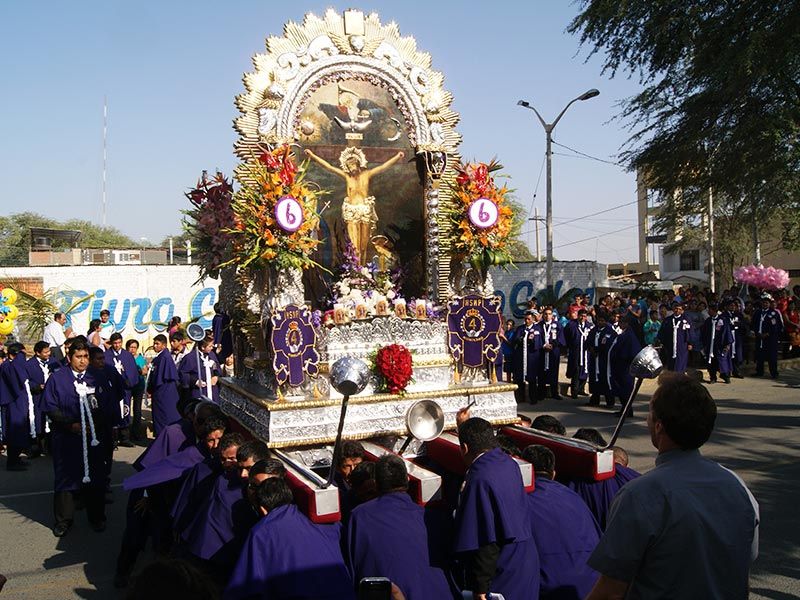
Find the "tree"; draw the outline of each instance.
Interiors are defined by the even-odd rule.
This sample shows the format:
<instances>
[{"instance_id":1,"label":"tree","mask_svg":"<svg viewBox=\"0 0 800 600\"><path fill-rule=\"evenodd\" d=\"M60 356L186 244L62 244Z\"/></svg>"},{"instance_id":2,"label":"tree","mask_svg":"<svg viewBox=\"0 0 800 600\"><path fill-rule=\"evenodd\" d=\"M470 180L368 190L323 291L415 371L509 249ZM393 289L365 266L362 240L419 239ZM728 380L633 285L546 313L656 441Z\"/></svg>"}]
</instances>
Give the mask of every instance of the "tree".
<instances>
[{"instance_id":1,"label":"tree","mask_svg":"<svg viewBox=\"0 0 800 600\"><path fill-rule=\"evenodd\" d=\"M603 71L613 76L620 73L638 77L644 90L623 102L621 116L633 132L621 155L628 167L645 171L651 188L666 200L658 224L672 231L687 214L703 214L709 188L723 201L738 223L766 222L780 213L796 215L800 188L800 4L795 0L662 0L658 2L620 2L616 0L582 0L580 13L567 29L580 35L581 43L591 46L590 55L604 51ZM797 225L790 225L785 238L798 231ZM671 201L675 191L680 189L680 202Z\"/></svg>"},{"instance_id":2,"label":"tree","mask_svg":"<svg viewBox=\"0 0 800 600\"><path fill-rule=\"evenodd\" d=\"M99 226L84 220L72 219L62 223L58 221L35 213L26 212L11 215L4 217L0 217L0 265L11 266L23 266L28 264L28 250L30 246L30 228L40 228L74 230L82 231L81 242L81 247L88 248L128 248L138 246L135 242L115 228ZM65 243L59 240L53 240L53 248L65 248Z\"/></svg>"}]
</instances>

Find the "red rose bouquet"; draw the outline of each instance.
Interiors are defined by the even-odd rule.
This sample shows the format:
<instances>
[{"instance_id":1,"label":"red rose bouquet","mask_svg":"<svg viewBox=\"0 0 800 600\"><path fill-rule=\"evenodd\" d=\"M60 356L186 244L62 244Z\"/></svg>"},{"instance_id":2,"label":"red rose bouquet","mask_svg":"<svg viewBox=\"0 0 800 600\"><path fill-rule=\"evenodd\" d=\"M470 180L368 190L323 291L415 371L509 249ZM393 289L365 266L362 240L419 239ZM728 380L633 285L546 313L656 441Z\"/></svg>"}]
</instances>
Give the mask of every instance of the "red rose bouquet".
<instances>
[{"instance_id":1,"label":"red rose bouquet","mask_svg":"<svg viewBox=\"0 0 800 600\"><path fill-rule=\"evenodd\" d=\"M394 394L402 394L412 379L412 356L410 351L404 346L397 344L392 344L379 349L375 355L374 364L374 369L380 381L379 389Z\"/></svg>"}]
</instances>

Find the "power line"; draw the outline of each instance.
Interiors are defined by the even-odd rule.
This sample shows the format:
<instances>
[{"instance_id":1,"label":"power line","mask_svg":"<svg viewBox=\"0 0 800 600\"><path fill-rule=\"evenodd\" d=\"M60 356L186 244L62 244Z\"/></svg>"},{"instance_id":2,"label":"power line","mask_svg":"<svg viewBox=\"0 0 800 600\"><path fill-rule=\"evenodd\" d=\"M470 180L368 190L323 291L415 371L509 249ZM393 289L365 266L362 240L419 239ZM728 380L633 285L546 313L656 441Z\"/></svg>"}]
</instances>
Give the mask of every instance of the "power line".
<instances>
[{"instance_id":1,"label":"power line","mask_svg":"<svg viewBox=\"0 0 800 600\"><path fill-rule=\"evenodd\" d=\"M558 223L555 225L563 225L585 219L616 210L622 208L633 205L638 203L638 198L637 200L619 205L593 213Z\"/></svg>"},{"instance_id":2,"label":"power line","mask_svg":"<svg viewBox=\"0 0 800 600\"><path fill-rule=\"evenodd\" d=\"M593 160L599 162L616 166L624 166L617 162L611 161L597 157L591 155L575 149L560 143L552 139L552 143L556 145L571 151L585 158Z\"/></svg>"},{"instance_id":3,"label":"power line","mask_svg":"<svg viewBox=\"0 0 800 600\"><path fill-rule=\"evenodd\" d=\"M534 191L532 197L531 203L528 214L528 219L530 219L531 214L533 211L534 205L538 191L538 188L540 184L541 178L545 164L546 160L546 154L544 154Z\"/></svg>"},{"instance_id":4,"label":"power line","mask_svg":"<svg viewBox=\"0 0 800 600\"><path fill-rule=\"evenodd\" d=\"M584 242L594 240L600 238L604 236L611 235L635 228L639 228L638 224L634 225L622 228L609 232L604 232L603 234L586 238L565 244L561 244L554 247L554 249L574 244L578 244Z\"/></svg>"}]
</instances>

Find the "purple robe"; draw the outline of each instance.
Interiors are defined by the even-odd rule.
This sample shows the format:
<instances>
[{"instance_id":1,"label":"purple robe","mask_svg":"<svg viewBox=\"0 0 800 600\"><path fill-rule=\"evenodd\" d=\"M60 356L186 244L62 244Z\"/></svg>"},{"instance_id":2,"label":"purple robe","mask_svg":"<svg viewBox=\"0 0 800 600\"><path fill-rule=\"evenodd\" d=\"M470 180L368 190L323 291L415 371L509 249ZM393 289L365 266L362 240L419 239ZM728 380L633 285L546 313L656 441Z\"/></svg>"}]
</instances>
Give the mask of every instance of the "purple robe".
<instances>
[{"instance_id":1,"label":"purple robe","mask_svg":"<svg viewBox=\"0 0 800 600\"><path fill-rule=\"evenodd\" d=\"M272 510L251 529L223 596L227 600L258 598L271 600L281 598L296 600L355 600L354 586L343 560L338 541L330 526L312 524L294 505L283 505Z\"/></svg>"},{"instance_id":2,"label":"purple robe","mask_svg":"<svg viewBox=\"0 0 800 600\"><path fill-rule=\"evenodd\" d=\"M413 502L406 492L396 492L382 495L355 508L348 522L346 540L346 553L354 581L358 582L364 577L385 576L399 587L407 600L461 598L461 594L455 594L441 565L433 565L430 546L434 541L426 525L424 509Z\"/></svg>"},{"instance_id":3,"label":"purple robe","mask_svg":"<svg viewBox=\"0 0 800 600\"><path fill-rule=\"evenodd\" d=\"M163 428L155 439L133 463L133 466L138 472L192 445L196 442L193 424L184 418Z\"/></svg>"},{"instance_id":4,"label":"purple robe","mask_svg":"<svg viewBox=\"0 0 800 600\"><path fill-rule=\"evenodd\" d=\"M126 478L123 482L123 488L127 491L140 488L144 488L179 479L198 463L203 461L207 457L207 453L199 444L190 446L179 452L166 457L135 474Z\"/></svg>"},{"instance_id":5,"label":"purple robe","mask_svg":"<svg viewBox=\"0 0 800 600\"><path fill-rule=\"evenodd\" d=\"M590 331L587 340L588 345L590 350L589 355L589 363L587 368L588 374L589 391L592 395L605 394L605 388L599 362L599 356L600 340L604 330L595 324Z\"/></svg>"},{"instance_id":6,"label":"purple robe","mask_svg":"<svg viewBox=\"0 0 800 600\"><path fill-rule=\"evenodd\" d=\"M101 427L103 431L101 442L105 458L106 477L109 477L113 463L113 426L120 421L121 405L125 395L125 385L119 373L112 367L104 364L102 369L87 368L87 374L92 376L95 382L95 395L102 418L94 423L98 431Z\"/></svg>"},{"instance_id":7,"label":"purple robe","mask_svg":"<svg viewBox=\"0 0 800 600\"><path fill-rule=\"evenodd\" d=\"M549 324L542 321L534 325L542 337L542 345L550 344L553 347L549 350L542 349L539 361L539 386L548 385L557 385L558 381L561 347L566 345L563 329L556 319L552 319Z\"/></svg>"},{"instance_id":8,"label":"purple robe","mask_svg":"<svg viewBox=\"0 0 800 600\"><path fill-rule=\"evenodd\" d=\"M703 345L703 352L707 367L718 367L719 372L723 375L728 375L732 372L731 353L735 340L729 319L722 313L706 319L701 330L701 337ZM713 363L716 358L716 364Z\"/></svg>"},{"instance_id":9,"label":"purple robe","mask_svg":"<svg viewBox=\"0 0 800 600\"><path fill-rule=\"evenodd\" d=\"M542 336L534 324L529 327L522 325L515 330L513 338L514 351L513 356L514 366L513 370L514 376L514 382L518 385L522 385L526 379L531 386L536 386L539 374L539 366L541 354L542 340ZM526 367L523 380L523 364L527 358ZM527 344L527 348L523 347Z\"/></svg>"},{"instance_id":10,"label":"purple robe","mask_svg":"<svg viewBox=\"0 0 800 600\"><path fill-rule=\"evenodd\" d=\"M751 321L751 331L756 334L755 344L756 352L760 352L766 356L777 356L780 338L783 331L783 319L781 315L777 310L771 309L765 309L758 308L753 313ZM761 334L769 334L765 340L760 337Z\"/></svg>"},{"instance_id":11,"label":"purple robe","mask_svg":"<svg viewBox=\"0 0 800 600\"><path fill-rule=\"evenodd\" d=\"M680 372L685 372L688 366L689 354L688 346L691 342L691 324L684 314L678 317L674 314L664 320L658 334L658 339L662 344L666 368L673 371Z\"/></svg>"},{"instance_id":12,"label":"purple robe","mask_svg":"<svg viewBox=\"0 0 800 600\"><path fill-rule=\"evenodd\" d=\"M615 468L615 475L611 478L602 481L586 480L573 480L568 483L568 487L577 493L587 505L602 529L605 530L608 510L615 496L624 484L641 475L637 471L616 463Z\"/></svg>"},{"instance_id":13,"label":"purple robe","mask_svg":"<svg viewBox=\"0 0 800 600\"><path fill-rule=\"evenodd\" d=\"M537 477L535 490L527 495L533 535L539 554L541 579L540 600L581 600L587 596L599 575L587 565L587 561L598 542L601 534L599 525L580 496L562 484L543 477Z\"/></svg>"},{"instance_id":14,"label":"purple robe","mask_svg":"<svg viewBox=\"0 0 800 600\"><path fill-rule=\"evenodd\" d=\"M230 317L224 313L216 313L212 319L212 328L213 342L215 346L222 346L217 354L220 363L224 363L227 357L233 354L233 345L232 334L230 328Z\"/></svg>"},{"instance_id":15,"label":"purple robe","mask_svg":"<svg viewBox=\"0 0 800 600\"><path fill-rule=\"evenodd\" d=\"M60 362L52 358L49 359L43 364L36 355L26 362L26 368L34 405L36 429L38 435L43 435L46 431L46 416L42 407L43 391L43 387L45 383L45 368L51 376L61 366Z\"/></svg>"},{"instance_id":16,"label":"purple robe","mask_svg":"<svg viewBox=\"0 0 800 600\"><path fill-rule=\"evenodd\" d=\"M219 377L221 373L219 364L213 351L207 354L200 353L200 358L198 361L198 353L193 351L182 358L179 364L178 369L179 384L181 388L187 390L192 398L207 398L206 378L206 373L205 368L202 363L204 357L210 360L212 364L210 371L212 376ZM212 385L212 397L207 399L219 402L219 393L217 385ZM203 387L199 389L195 383L199 380L203 382Z\"/></svg>"},{"instance_id":17,"label":"purple robe","mask_svg":"<svg viewBox=\"0 0 800 600\"><path fill-rule=\"evenodd\" d=\"M80 489L84 475L82 438L80 433L71 432L71 426L76 423L80 423L80 412L79 395L75 388L75 376L71 368L63 368L55 372L48 380L43 395L43 409L52 421L51 434L51 453L53 461L55 479L54 491L75 491ZM93 447L87 438L89 473L92 485L105 486L107 469L104 443L102 425L103 418L102 408L91 411L96 427L96 436L101 445ZM91 373L85 372L84 381L90 388L103 383L95 381ZM101 402L102 392L96 389L97 399ZM88 436L89 426L87 422L86 428Z\"/></svg>"},{"instance_id":18,"label":"purple robe","mask_svg":"<svg viewBox=\"0 0 800 600\"><path fill-rule=\"evenodd\" d=\"M158 436L162 429L181 418L177 408L179 398L178 387L178 372L171 354L165 349L152 360L148 381L148 389L152 397L152 412L155 436Z\"/></svg>"},{"instance_id":19,"label":"purple robe","mask_svg":"<svg viewBox=\"0 0 800 600\"><path fill-rule=\"evenodd\" d=\"M501 547L495 575L490 584L490 591L504 595L507 600L537 599L539 590L539 561L535 542L532 536L526 497L519 467L516 462L497 447L477 458L468 469L455 516L455 537L454 552L459 553L468 553L476 551L483 546L494 543Z\"/></svg>"},{"instance_id":20,"label":"purple robe","mask_svg":"<svg viewBox=\"0 0 800 600\"><path fill-rule=\"evenodd\" d=\"M180 534L185 526L192 520L200 503L207 497L214 480L221 470L220 462L215 457L209 457L193 466L186 474L170 511L171 517L175 525L175 530Z\"/></svg>"},{"instance_id":21,"label":"purple robe","mask_svg":"<svg viewBox=\"0 0 800 600\"><path fill-rule=\"evenodd\" d=\"M126 427L130 426L131 416L131 405L132 391L139 381L139 372L133 355L123 348L118 352L114 351L112 347L105 351L105 352L105 363L116 370L124 384L124 397L120 409L121 416L118 422L112 423L113 426Z\"/></svg>"},{"instance_id":22,"label":"purple robe","mask_svg":"<svg viewBox=\"0 0 800 600\"><path fill-rule=\"evenodd\" d=\"M576 376L580 381L584 381L588 378L589 368L589 351L590 343L589 336L593 328L588 322L582 324L577 319L569 322L564 329L564 337L568 351L566 374L567 378L571 379Z\"/></svg>"},{"instance_id":23,"label":"purple robe","mask_svg":"<svg viewBox=\"0 0 800 600\"><path fill-rule=\"evenodd\" d=\"M211 483L201 502L194 509L191 521L179 533L188 550L196 557L214 562L229 571L234 567L248 533L257 520L257 515L243 495L243 485L238 475L238 471L224 472L212 478Z\"/></svg>"},{"instance_id":24,"label":"purple robe","mask_svg":"<svg viewBox=\"0 0 800 600\"><path fill-rule=\"evenodd\" d=\"M627 401L634 388L634 380L629 371L631 363L642 348L641 344L634 331L629 327L614 339L608 349L607 366L606 373L611 396L619 397L623 403Z\"/></svg>"},{"instance_id":25,"label":"purple robe","mask_svg":"<svg viewBox=\"0 0 800 600\"><path fill-rule=\"evenodd\" d=\"M24 352L20 352L12 359L4 362L0 371L0 405L2 412L3 435L7 444L12 447L23 449L29 447L31 440L31 425L29 415L29 408L30 400L25 386L28 376L26 365L27 359Z\"/></svg>"}]
</instances>

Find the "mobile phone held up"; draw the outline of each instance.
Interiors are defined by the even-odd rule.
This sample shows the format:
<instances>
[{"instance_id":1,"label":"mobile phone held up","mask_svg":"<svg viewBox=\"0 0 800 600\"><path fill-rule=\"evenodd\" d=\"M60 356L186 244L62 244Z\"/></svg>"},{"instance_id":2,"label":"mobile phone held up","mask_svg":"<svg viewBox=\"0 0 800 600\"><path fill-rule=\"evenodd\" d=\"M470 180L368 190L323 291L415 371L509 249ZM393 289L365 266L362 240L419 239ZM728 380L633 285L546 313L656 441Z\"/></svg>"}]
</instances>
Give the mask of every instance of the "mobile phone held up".
<instances>
[{"instance_id":1,"label":"mobile phone held up","mask_svg":"<svg viewBox=\"0 0 800 600\"><path fill-rule=\"evenodd\" d=\"M365 577L360 580L358 590L358 600L391 600L391 582L388 578L382 577Z\"/></svg>"}]
</instances>

